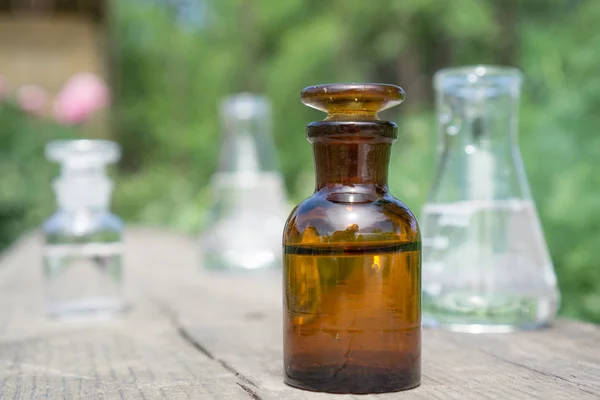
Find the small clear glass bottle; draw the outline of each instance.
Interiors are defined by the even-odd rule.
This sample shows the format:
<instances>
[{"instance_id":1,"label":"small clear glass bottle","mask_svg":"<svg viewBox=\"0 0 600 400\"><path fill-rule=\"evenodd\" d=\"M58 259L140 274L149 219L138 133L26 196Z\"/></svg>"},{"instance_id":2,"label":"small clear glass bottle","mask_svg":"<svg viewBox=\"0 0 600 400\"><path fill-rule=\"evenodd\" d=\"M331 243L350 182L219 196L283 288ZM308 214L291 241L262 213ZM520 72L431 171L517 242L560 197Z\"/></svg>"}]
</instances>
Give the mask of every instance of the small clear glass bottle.
<instances>
[{"instance_id":1,"label":"small clear glass bottle","mask_svg":"<svg viewBox=\"0 0 600 400\"><path fill-rule=\"evenodd\" d=\"M397 136L397 124L378 119L377 113L404 101L405 93L399 86L379 84L334 84L308 87L302 93L302 103L328 113L327 119L309 124L305 132L313 148L316 182L315 193L296 207L288 218L283 237L284 267L284 352L285 382L293 386L309 390L339 393L377 393L404 390L419 385L421 376L421 246L419 226L415 217L408 207L390 194L387 182L391 147Z\"/></svg>"},{"instance_id":2,"label":"small clear glass bottle","mask_svg":"<svg viewBox=\"0 0 600 400\"><path fill-rule=\"evenodd\" d=\"M281 234L286 215L289 210L283 177L278 170L278 160L270 130L271 118L269 101L263 96L246 93L240 93L224 99L221 105L221 118L223 122L224 132L218 170L213 176L211 182L214 198L210 222L202 234L200 241L203 257L203 267L211 269L248 270L277 267L281 267Z\"/></svg>"},{"instance_id":3,"label":"small clear glass bottle","mask_svg":"<svg viewBox=\"0 0 600 400\"><path fill-rule=\"evenodd\" d=\"M61 174L53 183L59 210L43 224L45 243L43 253L44 263L44 287L46 308L49 315L55 317L102 317L111 315L122 310L125 305L123 297L122 244L123 223L120 218L110 212L109 206L113 184L105 172L105 165L116 162L120 156L120 148L115 142L101 140L67 140L50 142L46 147L46 158L61 164Z\"/></svg>"},{"instance_id":4,"label":"small clear glass bottle","mask_svg":"<svg viewBox=\"0 0 600 400\"><path fill-rule=\"evenodd\" d=\"M437 95L437 109L440 138L437 174L422 212L423 250L423 325L468 332L505 332L539 327L552 322L560 299L553 267L529 187L517 141L518 106L522 76L519 69L493 66L470 66L442 70L436 74L434 82Z\"/></svg>"}]
</instances>

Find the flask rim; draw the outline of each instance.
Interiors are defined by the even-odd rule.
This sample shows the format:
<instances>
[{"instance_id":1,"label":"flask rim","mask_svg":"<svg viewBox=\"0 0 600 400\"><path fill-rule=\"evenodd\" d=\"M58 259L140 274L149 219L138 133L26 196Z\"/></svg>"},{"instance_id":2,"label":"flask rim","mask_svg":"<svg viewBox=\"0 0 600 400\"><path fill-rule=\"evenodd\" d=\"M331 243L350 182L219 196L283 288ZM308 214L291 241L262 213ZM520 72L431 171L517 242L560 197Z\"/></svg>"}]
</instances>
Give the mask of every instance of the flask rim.
<instances>
[{"instance_id":1,"label":"flask rim","mask_svg":"<svg viewBox=\"0 0 600 400\"><path fill-rule=\"evenodd\" d=\"M250 120L260 118L269 118L271 110L271 105L269 100L265 95L248 92L239 92L227 96L222 99L220 103L220 112L222 117L226 119L231 118L241 120Z\"/></svg>"},{"instance_id":2,"label":"flask rim","mask_svg":"<svg viewBox=\"0 0 600 400\"><path fill-rule=\"evenodd\" d=\"M473 65L445 68L436 72L434 76L434 88L437 90L446 90L454 88L466 87L487 86L515 88L519 88L523 80L523 75L520 69L510 66L478 64L480 65Z\"/></svg>"}]
</instances>

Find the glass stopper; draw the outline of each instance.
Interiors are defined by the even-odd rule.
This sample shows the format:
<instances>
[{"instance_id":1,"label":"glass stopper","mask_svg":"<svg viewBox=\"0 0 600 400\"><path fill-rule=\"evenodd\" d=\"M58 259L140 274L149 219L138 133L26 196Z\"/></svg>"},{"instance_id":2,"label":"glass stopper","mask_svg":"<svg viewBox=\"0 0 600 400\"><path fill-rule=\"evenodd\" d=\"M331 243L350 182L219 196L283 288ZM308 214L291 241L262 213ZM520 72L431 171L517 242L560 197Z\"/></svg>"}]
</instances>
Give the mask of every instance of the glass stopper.
<instances>
[{"instance_id":1,"label":"glass stopper","mask_svg":"<svg viewBox=\"0 0 600 400\"><path fill-rule=\"evenodd\" d=\"M47 159L53 161L60 163L65 167L73 168L98 167L103 167L107 164L115 163L120 157L120 149L117 143L106 140L84 140L59 140L50 142L46 147L45 152Z\"/></svg>"},{"instance_id":2,"label":"glass stopper","mask_svg":"<svg viewBox=\"0 0 600 400\"><path fill-rule=\"evenodd\" d=\"M361 83L353 84L330 84L311 86L304 89L301 93L302 102L308 106L328 113L326 120L378 120L377 113L402 103L406 96L404 90L399 86L387 84Z\"/></svg>"},{"instance_id":3,"label":"glass stopper","mask_svg":"<svg viewBox=\"0 0 600 400\"><path fill-rule=\"evenodd\" d=\"M61 164L61 174L54 182L54 187L60 207L65 208L90 207L107 207L109 202L113 184L106 174L105 168L107 164L115 163L120 157L120 148L117 143L105 140L60 140L50 142L46 147L45 152L47 159Z\"/></svg>"}]
</instances>

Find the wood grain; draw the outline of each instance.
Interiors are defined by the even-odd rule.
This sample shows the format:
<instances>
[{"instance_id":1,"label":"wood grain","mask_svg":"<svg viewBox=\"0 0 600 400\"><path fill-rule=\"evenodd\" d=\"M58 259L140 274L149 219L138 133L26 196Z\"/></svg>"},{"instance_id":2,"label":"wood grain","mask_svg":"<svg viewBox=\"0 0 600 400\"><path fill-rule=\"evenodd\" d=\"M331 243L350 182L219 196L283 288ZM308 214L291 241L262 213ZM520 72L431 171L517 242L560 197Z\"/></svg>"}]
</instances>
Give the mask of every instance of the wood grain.
<instances>
[{"instance_id":1,"label":"wood grain","mask_svg":"<svg viewBox=\"0 0 600 400\"><path fill-rule=\"evenodd\" d=\"M238 378L224 367L197 350L181 336L169 317L160 308L143 298L137 284L136 270L130 269L128 276L132 310L121 318L110 321L81 322L47 320L42 312L40 247L38 237L33 235L15 245L0 261L0 399L200 399L222 399L251 398L242 387ZM144 275L150 270L141 268L139 274Z\"/></svg>"},{"instance_id":2,"label":"wood grain","mask_svg":"<svg viewBox=\"0 0 600 400\"><path fill-rule=\"evenodd\" d=\"M35 234L16 244L0 261L0 398L106 398L277 399L552 399L600 399L600 329L590 324L562 321L551 329L507 335L473 335L424 330L423 384L415 390L385 395L345 396L314 393L293 389L282 383L281 285L279 272L239 273L210 273L202 270L196 241L191 238L158 230L132 229L126 238L126 259L128 290L133 310L119 319L101 323L65 323L46 320L41 312L39 241Z\"/></svg>"}]
</instances>

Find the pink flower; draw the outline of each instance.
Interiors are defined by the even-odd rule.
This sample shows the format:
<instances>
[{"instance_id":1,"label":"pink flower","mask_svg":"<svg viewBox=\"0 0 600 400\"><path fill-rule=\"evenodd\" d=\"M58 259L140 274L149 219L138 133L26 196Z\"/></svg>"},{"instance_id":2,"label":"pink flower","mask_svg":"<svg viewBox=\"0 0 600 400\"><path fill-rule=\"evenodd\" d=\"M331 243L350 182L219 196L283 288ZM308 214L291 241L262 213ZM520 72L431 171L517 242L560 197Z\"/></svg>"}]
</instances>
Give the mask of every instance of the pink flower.
<instances>
[{"instance_id":1,"label":"pink flower","mask_svg":"<svg viewBox=\"0 0 600 400\"><path fill-rule=\"evenodd\" d=\"M54 102L54 116L60 123L67 124L78 124L84 122L90 118L93 113L107 106L109 102L109 91L103 80L97 76L91 73L81 73L71 77L59 93Z\"/></svg>"},{"instance_id":2,"label":"pink flower","mask_svg":"<svg viewBox=\"0 0 600 400\"><path fill-rule=\"evenodd\" d=\"M21 87L16 90L16 100L21 109L28 113L35 115L41 115L47 102L47 94L44 89L37 85L32 84L30 85L26 85Z\"/></svg>"}]
</instances>

